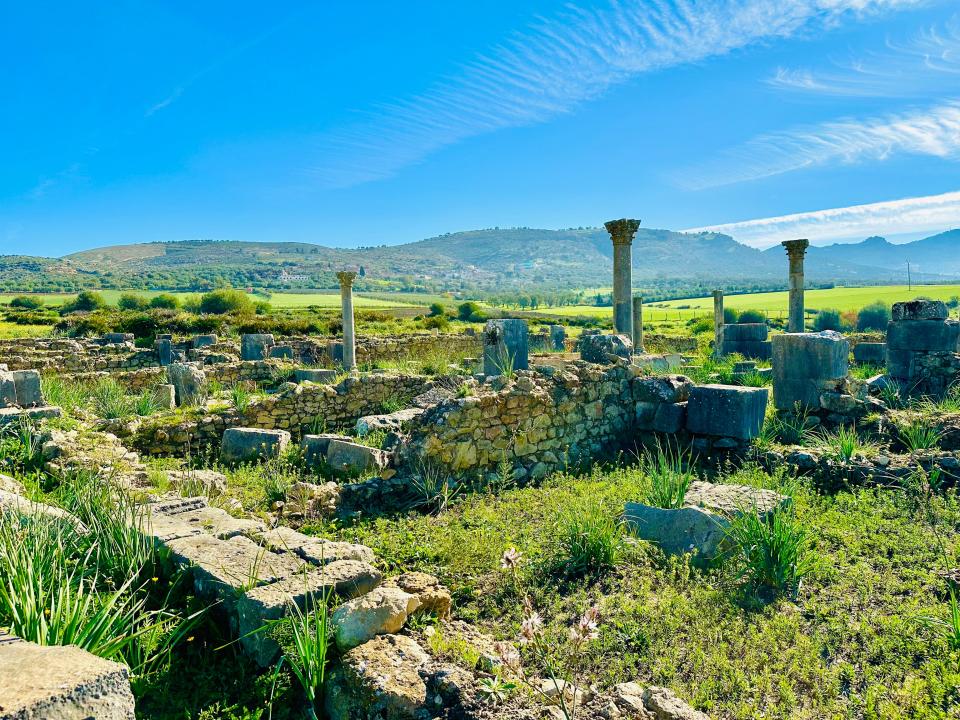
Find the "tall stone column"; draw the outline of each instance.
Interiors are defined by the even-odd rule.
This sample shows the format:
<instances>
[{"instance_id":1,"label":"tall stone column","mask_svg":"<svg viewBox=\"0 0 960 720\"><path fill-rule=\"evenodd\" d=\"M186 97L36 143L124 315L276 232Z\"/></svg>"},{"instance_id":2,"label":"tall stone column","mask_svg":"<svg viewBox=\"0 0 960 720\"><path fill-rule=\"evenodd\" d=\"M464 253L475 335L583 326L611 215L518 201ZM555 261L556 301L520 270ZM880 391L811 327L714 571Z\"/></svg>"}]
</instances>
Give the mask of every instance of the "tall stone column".
<instances>
[{"instance_id":1,"label":"tall stone column","mask_svg":"<svg viewBox=\"0 0 960 720\"><path fill-rule=\"evenodd\" d=\"M806 238L781 242L786 249L789 261L789 302L788 333L801 333L805 331L804 284L804 259L809 242Z\"/></svg>"},{"instance_id":2,"label":"tall stone column","mask_svg":"<svg viewBox=\"0 0 960 720\"><path fill-rule=\"evenodd\" d=\"M341 289L342 318L343 332L343 368L348 371L356 369L354 314L353 309L352 286L357 273L350 271L342 271L337 273Z\"/></svg>"},{"instance_id":3,"label":"tall stone column","mask_svg":"<svg viewBox=\"0 0 960 720\"><path fill-rule=\"evenodd\" d=\"M714 328L715 332L714 349L714 355L719 358L723 356L724 330L725 323L724 306L724 295L722 290L713 290L714 310Z\"/></svg>"},{"instance_id":4,"label":"tall stone column","mask_svg":"<svg viewBox=\"0 0 960 720\"><path fill-rule=\"evenodd\" d=\"M620 219L606 222L605 226L611 237L613 244L613 303L615 332L626 335L632 339L632 260L631 256L633 238L640 225L640 220L630 219Z\"/></svg>"},{"instance_id":5,"label":"tall stone column","mask_svg":"<svg viewBox=\"0 0 960 720\"><path fill-rule=\"evenodd\" d=\"M643 301L642 296L636 296L632 298L633 308L633 314L632 318L634 351L638 353L645 353L644 344L643 313Z\"/></svg>"}]
</instances>

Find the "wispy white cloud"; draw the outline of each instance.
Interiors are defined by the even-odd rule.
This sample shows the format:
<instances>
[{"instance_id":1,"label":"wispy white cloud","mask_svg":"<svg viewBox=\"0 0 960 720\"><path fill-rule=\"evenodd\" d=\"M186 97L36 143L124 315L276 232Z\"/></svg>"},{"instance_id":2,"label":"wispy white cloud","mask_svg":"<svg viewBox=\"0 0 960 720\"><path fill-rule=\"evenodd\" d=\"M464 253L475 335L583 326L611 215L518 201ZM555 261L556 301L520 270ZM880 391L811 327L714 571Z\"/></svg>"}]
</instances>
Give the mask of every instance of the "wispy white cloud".
<instances>
[{"instance_id":1,"label":"wispy white cloud","mask_svg":"<svg viewBox=\"0 0 960 720\"><path fill-rule=\"evenodd\" d=\"M780 90L824 95L854 97L922 97L940 91L956 88L960 67L960 16L956 16L942 26L929 27L905 41L888 40L882 50L866 52L853 59L832 62L828 68L816 70L805 68L778 68L767 81L770 86Z\"/></svg>"},{"instance_id":2,"label":"wispy white cloud","mask_svg":"<svg viewBox=\"0 0 960 720\"><path fill-rule=\"evenodd\" d=\"M937 195L911 198L802 213L695 228L685 232L713 231L728 234L740 242L757 247L769 247L788 239L805 237L817 244L832 241L864 238L873 235L893 235L905 233L934 232L960 227L960 190Z\"/></svg>"},{"instance_id":3,"label":"wispy white cloud","mask_svg":"<svg viewBox=\"0 0 960 720\"><path fill-rule=\"evenodd\" d=\"M882 160L900 154L931 156L960 161L960 99L943 102L931 107L865 119L851 118L762 135L737 147L722 153L715 159L686 168L674 174L674 180L687 189L697 190L767 177L792 171L834 163L852 164L869 160Z\"/></svg>"},{"instance_id":4,"label":"wispy white cloud","mask_svg":"<svg viewBox=\"0 0 960 720\"><path fill-rule=\"evenodd\" d=\"M603 7L587 9L571 6L558 15L544 19L467 63L458 74L441 79L424 93L380 107L365 120L320 139L316 148L322 160L312 171L313 177L326 186L348 186L389 176L441 148L490 131L546 121L602 94L609 88L639 74L723 54L761 42L787 37L815 26L831 26L845 17L915 6L923 0L712 0L610 0Z\"/></svg>"}]
</instances>

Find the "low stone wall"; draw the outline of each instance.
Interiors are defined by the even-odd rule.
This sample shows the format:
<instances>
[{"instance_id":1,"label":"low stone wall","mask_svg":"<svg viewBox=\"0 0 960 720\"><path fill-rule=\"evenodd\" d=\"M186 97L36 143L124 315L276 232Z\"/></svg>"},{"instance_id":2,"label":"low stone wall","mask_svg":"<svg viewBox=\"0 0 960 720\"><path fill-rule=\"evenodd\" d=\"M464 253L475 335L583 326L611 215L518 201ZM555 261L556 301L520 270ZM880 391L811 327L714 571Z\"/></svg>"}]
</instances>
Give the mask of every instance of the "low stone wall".
<instances>
[{"instance_id":1,"label":"low stone wall","mask_svg":"<svg viewBox=\"0 0 960 720\"><path fill-rule=\"evenodd\" d=\"M257 382L270 382L276 380L283 375L285 371L289 373L289 364L285 366L280 361L239 361L231 363L220 363L203 367L208 382L213 381L228 385L244 381ZM134 370L106 371L79 373L69 373L65 376L74 380L93 380L110 377L134 393L162 384L167 383L167 368L156 366Z\"/></svg>"},{"instance_id":2,"label":"low stone wall","mask_svg":"<svg viewBox=\"0 0 960 720\"><path fill-rule=\"evenodd\" d=\"M328 430L353 426L360 417L382 413L385 403L407 402L418 395L434 389L434 383L420 375L398 375L383 373L371 373L347 379L335 386L315 384L287 384L281 392L255 401L241 415L232 409L208 413L202 416L161 415L145 420L133 435L132 443L141 452L163 455L181 455L186 452L197 452L201 447L218 445L225 430L231 427L248 427L289 430L295 437L320 427Z\"/></svg>"},{"instance_id":3,"label":"low stone wall","mask_svg":"<svg viewBox=\"0 0 960 720\"><path fill-rule=\"evenodd\" d=\"M155 351L137 349L131 343L101 344L89 340L24 338L0 341L0 363L6 363L11 370L23 369L54 370L68 373L106 371L143 368L159 364Z\"/></svg>"}]
</instances>

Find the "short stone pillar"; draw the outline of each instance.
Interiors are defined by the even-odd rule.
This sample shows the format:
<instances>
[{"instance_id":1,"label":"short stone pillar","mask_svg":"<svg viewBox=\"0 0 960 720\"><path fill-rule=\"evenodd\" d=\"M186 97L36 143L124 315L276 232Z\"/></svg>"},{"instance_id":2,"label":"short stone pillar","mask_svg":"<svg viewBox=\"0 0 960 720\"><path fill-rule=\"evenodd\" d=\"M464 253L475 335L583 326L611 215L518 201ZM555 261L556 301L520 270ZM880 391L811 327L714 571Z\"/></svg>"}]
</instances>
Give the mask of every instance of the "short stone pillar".
<instances>
[{"instance_id":1,"label":"short stone pillar","mask_svg":"<svg viewBox=\"0 0 960 720\"><path fill-rule=\"evenodd\" d=\"M724 353L724 332L725 328L724 311L724 297L722 289L713 291L714 311L714 355L720 358Z\"/></svg>"},{"instance_id":2,"label":"short stone pillar","mask_svg":"<svg viewBox=\"0 0 960 720\"><path fill-rule=\"evenodd\" d=\"M44 402L42 391L41 378L39 371L34 369L13 370L12 372L16 394L16 404L24 408L42 406Z\"/></svg>"},{"instance_id":3,"label":"short stone pillar","mask_svg":"<svg viewBox=\"0 0 960 720\"><path fill-rule=\"evenodd\" d=\"M550 332L551 346L553 350L563 352L566 348L565 344L566 336L566 332L564 326L560 325L550 325Z\"/></svg>"},{"instance_id":4,"label":"short stone pillar","mask_svg":"<svg viewBox=\"0 0 960 720\"><path fill-rule=\"evenodd\" d=\"M267 359L271 348L275 345L275 340L273 334L245 334L241 336L241 360L250 361L261 361Z\"/></svg>"},{"instance_id":5,"label":"short stone pillar","mask_svg":"<svg viewBox=\"0 0 960 720\"><path fill-rule=\"evenodd\" d=\"M645 353L644 344L643 311L643 300L642 296L635 296L632 300L632 307L633 313L632 318L633 334L632 338L634 347L634 352L639 353Z\"/></svg>"},{"instance_id":6,"label":"short stone pillar","mask_svg":"<svg viewBox=\"0 0 960 720\"><path fill-rule=\"evenodd\" d=\"M516 370L528 370L528 329L526 321L519 319L496 319L487 321L484 329L483 344L483 373L488 376L503 375Z\"/></svg>"},{"instance_id":7,"label":"short stone pillar","mask_svg":"<svg viewBox=\"0 0 960 720\"><path fill-rule=\"evenodd\" d=\"M198 349L212 345L215 345L218 341L217 335L213 334L207 334L203 335L199 335L192 337L191 346L194 349Z\"/></svg>"},{"instance_id":8,"label":"short stone pillar","mask_svg":"<svg viewBox=\"0 0 960 720\"><path fill-rule=\"evenodd\" d=\"M352 286L358 273L351 271L342 271L337 273L337 277L340 283L341 293L343 337L343 354L342 362L344 369L349 371L356 368L355 339L354 313L353 309Z\"/></svg>"},{"instance_id":9,"label":"short stone pillar","mask_svg":"<svg viewBox=\"0 0 960 720\"><path fill-rule=\"evenodd\" d=\"M772 341L773 391L776 409L783 411L793 410L797 404L806 409L819 410L821 406L821 396L827 392L833 392L848 375L850 346L847 339L835 331L825 331L816 333L775 334Z\"/></svg>"},{"instance_id":10,"label":"short stone pillar","mask_svg":"<svg viewBox=\"0 0 960 720\"><path fill-rule=\"evenodd\" d=\"M174 362L174 353L172 341L169 339L157 339L155 342L155 348L158 356L158 360L161 367L165 367Z\"/></svg>"},{"instance_id":11,"label":"short stone pillar","mask_svg":"<svg viewBox=\"0 0 960 720\"><path fill-rule=\"evenodd\" d=\"M805 329L804 284L804 259L809 242L806 238L781 242L786 249L789 261L789 299L788 332L793 333L802 333Z\"/></svg>"},{"instance_id":12,"label":"short stone pillar","mask_svg":"<svg viewBox=\"0 0 960 720\"><path fill-rule=\"evenodd\" d=\"M167 367L167 373L168 383L174 386L177 405L188 405L199 401L206 394L206 374L198 363L173 363Z\"/></svg>"},{"instance_id":13,"label":"short stone pillar","mask_svg":"<svg viewBox=\"0 0 960 720\"><path fill-rule=\"evenodd\" d=\"M949 318L949 310L943 302L931 300L915 300L910 302L894 303L892 310L892 320L887 327L886 362L887 374L898 382L907 393L914 394L942 395L958 378L952 376L953 357L960 352L960 322Z\"/></svg>"},{"instance_id":14,"label":"short stone pillar","mask_svg":"<svg viewBox=\"0 0 960 720\"><path fill-rule=\"evenodd\" d=\"M626 335L629 339L633 337L632 322L632 242L640 224L640 220L630 219L620 219L606 222L605 226L611 237L613 244L613 314L615 333Z\"/></svg>"}]
</instances>

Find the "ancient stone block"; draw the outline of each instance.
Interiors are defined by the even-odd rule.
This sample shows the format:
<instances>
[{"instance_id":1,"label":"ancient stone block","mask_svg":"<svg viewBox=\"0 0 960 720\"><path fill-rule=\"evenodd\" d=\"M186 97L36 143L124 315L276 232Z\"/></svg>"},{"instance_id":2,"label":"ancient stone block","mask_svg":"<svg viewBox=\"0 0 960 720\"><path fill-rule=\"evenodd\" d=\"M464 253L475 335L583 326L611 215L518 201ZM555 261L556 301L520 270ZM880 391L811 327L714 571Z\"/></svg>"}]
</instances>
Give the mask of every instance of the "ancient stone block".
<instances>
[{"instance_id":1,"label":"ancient stone block","mask_svg":"<svg viewBox=\"0 0 960 720\"><path fill-rule=\"evenodd\" d=\"M337 440L347 442L351 442L351 438L346 436L335 434L314 434L312 435L304 435L301 441L301 446L303 450L304 458L308 463L313 464L323 461L325 461L331 440Z\"/></svg>"},{"instance_id":2,"label":"ancient stone block","mask_svg":"<svg viewBox=\"0 0 960 720\"><path fill-rule=\"evenodd\" d=\"M155 342L155 348L158 356L158 360L161 367L167 366L174 362L174 354L172 341L169 339L157 339Z\"/></svg>"},{"instance_id":3,"label":"ancient stone block","mask_svg":"<svg viewBox=\"0 0 960 720\"><path fill-rule=\"evenodd\" d=\"M646 378L637 378L634 382L634 390L636 399L641 402L664 403L672 403L685 402L689 397L691 391L694 386L690 379L682 375L669 375L665 376Z\"/></svg>"},{"instance_id":4,"label":"ancient stone block","mask_svg":"<svg viewBox=\"0 0 960 720\"><path fill-rule=\"evenodd\" d=\"M797 333L776 335L773 339L773 365L775 378L791 379L808 378L842 378L847 375L849 367L849 341L840 334L832 330L815 333Z\"/></svg>"},{"instance_id":5,"label":"ancient stone block","mask_svg":"<svg viewBox=\"0 0 960 720\"><path fill-rule=\"evenodd\" d=\"M176 389L174 385L170 384L162 384L154 387L153 392L153 396L158 406L162 410L168 410L176 408Z\"/></svg>"},{"instance_id":6,"label":"ancient stone block","mask_svg":"<svg viewBox=\"0 0 960 720\"><path fill-rule=\"evenodd\" d=\"M198 349L212 345L215 345L218 341L217 335L213 334L208 334L204 335L198 335L193 337L191 341L191 347L194 349Z\"/></svg>"},{"instance_id":7,"label":"ancient stone block","mask_svg":"<svg viewBox=\"0 0 960 720\"><path fill-rule=\"evenodd\" d=\"M657 408L652 425L652 429L657 432L671 434L679 433L685 427L687 411L687 403L660 403Z\"/></svg>"},{"instance_id":8,"label":"ancient stone block","mask_svg":"<svg viewBox=\"0 0 960 720\"><path fill-rule=\"evenodd\" d=\"M564 327L560 325L550 325L550 334L552 349L556 351L561 351L565 350L565 346L566 332Z\"/></svg>"},{"instance_id":9,"label":"ancient stone block","mask_svg":"<svg viewBox=\"0 0 960 720\"><path fill-rule=\"evenodd\" d=\"M950 320L940 322L927 320L913 320L889 323L887 337L887 348L891 351L940 352L960 352L960 321Z\"/></svg>"},{"instance_id":10,"label":"ancient stone block","mask_svg":"<svg viewBox=\"0 0 960 720\"><path fill-rule=\"evenodd\" d=\"M222 440L220 456L222 461L229 463L242 462L258 459L264 459L278 455L284 451L290 442L290 433L283 430L268 430L257 428L228 428L224 433Z\"/></svg>"},{"instance_id":11,"label":"ancient stone block","mask_svg":"<svg viewBox=\"0 0 960 720\"><path fill-rule=\"evenodd\" d=\"M12 372L14 381L17 399L17 404L21 407L35 407L43 404L40 372L36 370L16 370Z\"/></svg>"},{"instance_id":12,"label":"ancient stone block","mask_svg":"<svg viewBox=\"0 0 960 720\"><path fill-rule=\"evenodd\" d=\"M134 342L135 338L134 333L121 333L113 332L111 333L106 333L103 337L104 341L109 344L118 344L128 342Z\"/></svg>"},{"instance_id":13,"label":"ancient stone block","mask_svg":"<svg viewBox=\"0 0 960 720\"><path fill-rule=\"evenodd\" d=\"M378 635L398 632L404 626L409 615L420 607L420 600L415 596L395 587L380 587L343 604L333 613L331 620L338 649L344 652L360 645Z\"/></svg>"},{"instance_id":14,"label":"ancient stone block","mask_svg":"<svg viewBox=\"0 0 960 720\"><path fill-rule=\"evenodd\" d=\"M78 720L88 718L99 720L135 720L135 705L129 682L129 671L124 665L102 659L74 646L41 646L20 640L10 635L0 633L0 717L12 720Z\"/></svg>"},{"instance_id":15,"label":"ancient stone block","mask_svg":"<svg viewBox=\"0 0 960 720\"><path fill-rule=\"evenodd\" d=\"M945 303L937 300L916 299L912 301L896 303L892 305L892 318L893 322L908 321L935 320L946 320L949 316L949 311Z\"/></svg>"},{"instance_id":16,"label":"ancient stone block","mask_svg":"<svg viewBox=\"0 0 960 720\"><path fill-rule=\"evenodd\" d=\"M738 354L759 360L767 360L771 358L772 354L772 343L769 341L730 341L725 339L723 345L723 351L725 355Z\"/></svg>"},{"instance_id":17,"label":"ancient stone block","mask_svg":"<svg viewBox=\"0 0 960 720\"><path fill-rule=\"evenodd\" d=\"M489 376L502 375L512 371L528 369L528 329L526 321L518 319L496 319L487 321L483 335L484 353L483 351L484 373Z\"/></svg>"},{"instance_id":18,"label":"ancient stone block","mask_svg":"<svg viewBox=\"0 0 960 720\"><path fill-rule=\"evenodd\" d=\"M853 353L854 361L858 364L884 365L886 361L886 343L858 343L853 349Z\"/></svg>"},{"instance_id":19,"label":"ancient stone block","mask_svg":"<svg viewBox=\"0 0 960 720\"><path fill-rule=\"evenodd\" d=\"M355 428L357 436L362 437L372 432L380 431L385 432L400 431L404 425L413 421L426 412L424 408L410 408L387 414L365 416L358 419Z\"/></svg>"},{"instance_id":20,"label":"ancient stone block","mask_svg":"<svg viewBox=\"0 0 960 720\"><path fill-rule=\"evenodd\" d=\"M725 342L760 342L768 340L769 328L765 323L745 323L743 324L728 324L724 325L724 333L723 337Z\"/></svg>"},{"instance_id":21,"label":"ancient stone block","mask_svg":"<svg viewBox=\"0 0 960 720\"><path fill-rule=\"evenodd\" d=\"M633 353L633 347L631 339L627 335L613 334L584 335L579 342L581 359L585 361L600 364L609 364L618 358L630 359Z\"/></svg>"},{"instance_id":22,"label":"ancient stone block","mask_svg":"<svg viewBox=\"0 0 960 720\"><path fill-rule=\"evenodd\" d=\"M695 386L690 394L687 411L687 429L692 433L736 438L742 440L749 440L757 437L763 425L769 394L767 388L756 388L720 385Z\"/></svg>"},{"instance_id":23,"label":"ancient stone block","mask_svg":"<svg viewBox=\"0 0 960 720\"><path fill-rule=\"evenodd\" d=\"M307 381L320 384L328 384L334 382L337 376L337 372L331 369L311 368L299 368L294 371L294 380L299 383Z\"/></svg>"},{"instance_id":24,"label":"ancient stone block","mask_svg":"<svg viewBox=\"0 0 960 720\"><path fill-rule=\"evenodd\" d=\"M275 345L274 335L270 334L245 334L241 336L241 360L265 360L269 355L269 349Z\"/></svg>"},{"instance_id":25,"label":"ancient stone block","mask_svg":"<svg viewBox=\"0 0 960 720\"><path fill-rule=\"evenodd\" d=\"M0 371L0 407L14 407L17 403L17 397L16 386L13 373L9 371Z\"/></svg>"},{"instance_id":26,"label":"ancient stone block","mask_svg":"<svg viewBox=\"0 0 960 720\"><path fill-rule=\"evenodd\" d=\"M383 451L356 443L333 439L329 443L327 453L327 463L335 471L347 474L370 472L378 472L387 466L389 459L388 454Z\"/></svg>"},{"instance_id":27,"label":"ancient stone block","mask_svg":"<svg viewBox=\"0 0 960 720\"><path fill-rule=\"evenodd\" d=\"M294 351L292 347L288 345L276 345L269 349L269 358L288 359L294 359Z\"/></svg>"},{"instance_id":28,"label":"ancient stone block","mask_svg":"<svg viewBox=\"0 0 960 720\"><path fill-rule=\"evenodd\" d=\"M177 405L191 404L196 402L206 393L206 375L199 365L192 363L173 363L167 367L167 376L169 383L174 386Z\"/></svg>"}]
</instances>

